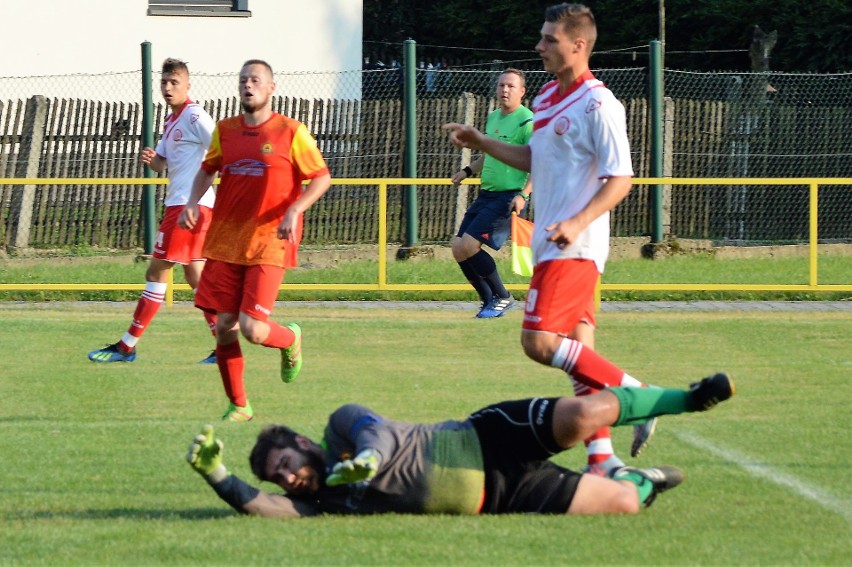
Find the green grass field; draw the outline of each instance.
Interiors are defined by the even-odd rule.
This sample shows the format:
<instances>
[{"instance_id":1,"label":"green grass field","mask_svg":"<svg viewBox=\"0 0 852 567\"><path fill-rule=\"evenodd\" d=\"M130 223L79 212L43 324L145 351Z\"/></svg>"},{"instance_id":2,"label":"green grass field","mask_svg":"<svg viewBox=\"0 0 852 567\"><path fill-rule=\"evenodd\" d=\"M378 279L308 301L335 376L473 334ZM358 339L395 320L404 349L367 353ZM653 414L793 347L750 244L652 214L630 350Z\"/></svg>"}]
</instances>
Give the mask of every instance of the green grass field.
<instances>
[{"instance_id":1,"label":"green grass field","mask_svg":"<svg viewBox=\"0 0 852 567\"><path fill-rule=\"evenodd\" d=\"M849 563L852 499L848 473L852 451L849 416L852 320L847 312L601 313L597 349L635 376L662 386L680 387L715 370L729 370L737 381L737 397L708 413L663 418L653 443L636 464L674 464L686 470L688 481L637 516L586 517L497 516L489 517L410 516L322 517L291 521L239 517L184 462L186 447L205 422L215 422L227 406L216 368L196 364L213 345L199 312L185 304L163 309L139 345L139 358L132 364L94 365L85 352L119 339L129 321L133 304L17 304L0 302L0 492L0 565L407 565L619 565L843 565ZM356 309L332 303L322 308L285 304L276 310L277 321L298 320L305 331L305 365L299 380L287 386L278 380L278 352L246 344L247 389L258 418L248 424L218 424L229 469L252 481L246 457L258 430L267 422L285 422L311 437L320 437L327 415L340 404L355 400L397 419L431 421L459 417L496 400L570 393L565 375L525 359L518 344L521 313L516 309L500 320L476 320L466 311L427 309ZM560 464L582 467L585 453L580 447L557 457ZM628 454L630 431L617 429L614 444L622 455Z\"/></svg>"},{"instance_id":2,"label":"green grass field","mask_svg":"<svg viewBox=\"0 0 852 567\"><path fill-rule=\"evenodd\" d=\"M665 284L808 285L808 259L804 257L756 258L716 258L704 255L683 255L658 260L636 259L616 259L609 262L602 281L608 284ZM127 254L116 256L95 255L0 259L0 283L34 284L39 283L104 283L143 284L146 264ZM838 300L852 297L849 291L793 291L605 291L603 300ZM375 284L377 280L377 260L342 260L289 270L284 280L289 284ZM475 300L476 296L472 289L463 291L325 291L288 290L279 297L283 300ZM458 266L451 259L396 261L390 258L387 267L388 282L395 284L466 284ZM136 301L139 291L0 291L0 300L44 301L87 300ZM819 284L849 285L852 280L852 255L824 254L819 257ZM499 270L506 283L525 288L530 279L512 273L510 262L506 257L498 257ZM176 298L187 300L191 298L189 291L177 291ZM175 270L175 282L184 282L181 270ZM517 298L524 293L516 290Z\"/></svg>"}]
</instances>

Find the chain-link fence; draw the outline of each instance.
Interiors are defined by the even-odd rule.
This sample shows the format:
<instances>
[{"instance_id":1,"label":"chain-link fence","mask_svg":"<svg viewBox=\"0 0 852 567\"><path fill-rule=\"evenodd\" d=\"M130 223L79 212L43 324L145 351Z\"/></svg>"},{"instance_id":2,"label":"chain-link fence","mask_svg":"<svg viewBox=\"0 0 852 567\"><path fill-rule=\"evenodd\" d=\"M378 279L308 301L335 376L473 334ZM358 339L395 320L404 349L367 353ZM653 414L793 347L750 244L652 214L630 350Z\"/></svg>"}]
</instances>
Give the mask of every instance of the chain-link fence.
<instances>
[{"instance_id":1,"label":"chain-link fence","mask_svg":"<svg viewBox=\"0 0 852 567\"><path fill-rule=\"evenodd\" d=\"M816 75L769 73L700 73L665 70L665 175L677 177L852 177L852 74ZM90 76L0 78L0 177L134 178L143 176L138 157L142 128L141 105L141 71ZM273 108L304 122L316 138L335 178L403 177L404 166L403 68L395 66L339 73L277 74L278 93ZM30 224L26 246L50 247L74 245L131 248L141 245L141 185L84 185L0 186L0 239L6 247L20 246L20 223ZM808 193L805 187L745 186L674 186L667 201L668 232L675 237L744 242L803 242L808 234ZM449 121L465 121L482 127L497 101L493 97L502 62L487 70L460 70L424 62L417 71L417 177L448 177L463 165L461 153L449 144L439 125ZM312 243L376 242L376 190L368 186L336 186L308 212L306 241ZM594 71L626 106L634 168L638 177L650 176L650 141L647 68L597 69ZM473 188L418 185L419 237L424 242L447 242L456 229L459 210L475 196ZM239 113L236 73L225 75L192 74L190 93L217 119ZM830 186L820 190L820 239L852 240L852 194L849 186ZM649 235L652 226L649 188L639 185L613 215L613 234L620 236ZM389 239L401 242L404 234L403 187L391 187ZM551 77L542 71L526 72L529 98ZM154 121L159 132L167 107L156 103ZM28 219L21 208L28 190L32 201ZM157 202L161 204L164 187L159 185Z\"/></svg>"}]
</instances>

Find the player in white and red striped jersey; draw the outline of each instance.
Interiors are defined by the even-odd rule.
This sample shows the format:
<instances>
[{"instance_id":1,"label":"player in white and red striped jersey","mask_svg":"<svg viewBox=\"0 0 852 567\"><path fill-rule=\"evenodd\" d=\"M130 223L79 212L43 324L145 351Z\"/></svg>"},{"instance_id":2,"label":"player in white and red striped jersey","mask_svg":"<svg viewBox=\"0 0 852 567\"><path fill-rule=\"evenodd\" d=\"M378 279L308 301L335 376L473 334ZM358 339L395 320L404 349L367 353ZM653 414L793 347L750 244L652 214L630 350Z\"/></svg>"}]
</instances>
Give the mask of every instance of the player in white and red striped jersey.
<instances>
[{"instance_id":1,"label":"player in white and red striped jersey","mask_svg":"<svg viewBox=\"0 0 852 567\"><path fill-rule=\"evenodd\" d=\"M169 273L176 264L182 264L186 281L194 290L198 284L204 264L201 250L212 213L215 193L211 186L200 202L203 221L190 231L177 226L177 220L191 193L192 183L209 146L215 124L209 114L189 97L190 84L188 66L182 61L170 58L163 63L161 79L161 93L171 111L165 121L163 135L155 149L147 147L140 152L141 162L158 173L168 167L169 184L165 202L165 213L156 236L152 258L146 273L146 285L138 301L130 326L120 341L89 353L87 357L94 362L132 362L136 357L136 344L155 316L164 299ZM215 333L215 314L205 314L209 328ZM215 355L211 354L201 362L215 363Z\"/></svg>"},{"instance_id":2,"label":"player in white and red striped jersey","mask_svg":"<svg viewBox=\"0 0 852 567\"><path fill-rule=\"evenodd\" d=\"M536 264L526 301L522 335L523 351L535 361L562 369L571 377L576 395L585 395L613 386L645 385L594 352L594 290L609 253L609 213L630 191L633 176L624 109L615 97L589 70L589 60L597 35L594 15L585 5L564 3L547 8L537 48L545 69L557 78L544 86L534 101L534 133L527 147L514 147L489 140L473 128L457 124L444 126L456 146L478 149L514 167L530 170L534 196L535 224L532 245ZM587 438L588 472L606 474L624 464L614 453L608 427ZM653 433L656 419L636 426L631 454L638 457Z\"/></svg>"}]
</instances>

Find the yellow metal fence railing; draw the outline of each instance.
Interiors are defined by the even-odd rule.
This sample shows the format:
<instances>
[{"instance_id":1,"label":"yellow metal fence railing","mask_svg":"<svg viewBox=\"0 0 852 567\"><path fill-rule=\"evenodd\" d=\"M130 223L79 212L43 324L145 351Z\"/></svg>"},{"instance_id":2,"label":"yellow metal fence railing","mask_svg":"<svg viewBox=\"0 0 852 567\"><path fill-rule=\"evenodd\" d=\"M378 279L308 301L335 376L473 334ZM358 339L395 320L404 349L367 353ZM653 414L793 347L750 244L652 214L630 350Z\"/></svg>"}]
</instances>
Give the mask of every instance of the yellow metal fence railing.
<instances>
[{"instance_id":1,"label":"yellow metal fence railing","mask_svg":"<svg viewBox=\"0 0 852 567\"><path fill-rule=\"evenodd\" d=\"M852 178L634 178L634 185L696 186L707 185L778 185L807 187L809 192L808 284L628 283L600 283L600 291L769 291L792 292L852 292L852 282L845 284L821 284L818 277L819 191L824 186L852 186ZM448 178L339 178L332 181L333 185L347 185L376 186L378 191L378 235L376 279L374 283L318 283L282 284L281 290L299 289L341 291L469 291L469 284L402 284L389 282L387 274L387 252L388 186L429 185L452 185ZM168 183L166 179L154 178L58 178L50 179L28 178L0 178L0 185L139 185ZM133 284L85 283L0 283L0 291L95 290L111 290L128 291L144 289L144 283ZM168 305L173 302L175 290L190 290L188 284L176 284L170 280L166 298ZM514 291L525 291L528 286L521 284L507 284L507 289ZM470 180L462 183L476 185L479 180Z\"/></svg>"}]
</instances>

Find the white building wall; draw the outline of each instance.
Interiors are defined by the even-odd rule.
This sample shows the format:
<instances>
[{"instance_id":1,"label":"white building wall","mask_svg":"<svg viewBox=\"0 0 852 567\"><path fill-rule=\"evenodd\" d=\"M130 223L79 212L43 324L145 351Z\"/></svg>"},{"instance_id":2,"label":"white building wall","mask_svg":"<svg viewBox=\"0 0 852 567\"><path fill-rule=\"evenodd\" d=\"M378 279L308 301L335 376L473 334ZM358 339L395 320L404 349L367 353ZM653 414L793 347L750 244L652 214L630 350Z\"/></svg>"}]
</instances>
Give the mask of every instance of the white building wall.
<instances>
[{"instance_id":1,"label":"white building wall","mask_svg":"<svg viewBox=\"0 0 852 567\"><path fill-rule=\"evenodd\" d=\"M265 59L273 67L281 95L323 98L359 98L360 82L363 0L247 0L252 17L147 16L148 0L1 0L0 5L0 100L19 99L39 94L51 97L138 101L140 97L141 43L151 42L152 64L156 73L165 57L176 57L189 62L194 96L201 99L236 95L238 68L249 58Z\"/></svg>"}]
</instances>

